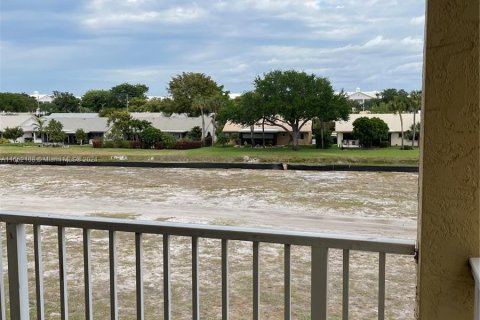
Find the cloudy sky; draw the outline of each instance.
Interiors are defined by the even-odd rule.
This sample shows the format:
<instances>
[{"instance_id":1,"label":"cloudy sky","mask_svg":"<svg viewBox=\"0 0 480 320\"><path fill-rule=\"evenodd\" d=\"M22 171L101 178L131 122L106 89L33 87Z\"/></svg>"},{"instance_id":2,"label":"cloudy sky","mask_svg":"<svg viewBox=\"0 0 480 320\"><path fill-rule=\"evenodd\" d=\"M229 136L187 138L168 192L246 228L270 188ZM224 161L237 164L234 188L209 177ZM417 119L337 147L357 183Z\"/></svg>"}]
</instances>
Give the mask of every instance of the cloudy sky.
<instances>
[{"instance_id":1,"label":"cloudy sky","mask_svg":"<svg viewBox=\"0 0 480 320\"><path fill-rule=\"evenodd\" d=\"M2 0L0 20L0 92L34 92L49 93L54 90L71 92L79 96L89 89L108 89L123 82L147 84L150 88L149 95L165 95L168 82L172 77L182 72L204 72L233 93L252 89L252 79L273 69L297 69L329 78L335 89L351 91L358 87L366 91L388 88L421 89L421 80L425 1L409 0L202 0L195 1L151 0Z\"/></svg>"}]
</instances>

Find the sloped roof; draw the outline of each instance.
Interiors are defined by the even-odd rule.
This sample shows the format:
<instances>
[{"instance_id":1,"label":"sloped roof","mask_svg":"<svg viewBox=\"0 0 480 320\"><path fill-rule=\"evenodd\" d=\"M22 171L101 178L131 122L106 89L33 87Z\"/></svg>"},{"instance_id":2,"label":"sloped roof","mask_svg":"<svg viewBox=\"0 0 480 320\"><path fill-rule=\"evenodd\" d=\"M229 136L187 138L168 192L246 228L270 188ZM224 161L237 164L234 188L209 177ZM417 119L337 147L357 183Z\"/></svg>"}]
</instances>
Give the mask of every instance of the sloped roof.
<instances>
[{"instance_id":1,"label":"sloped roof","mask_svg":"<svg viewBox=\"0 0 480 320\"><path fill-rule=\"evenodd\" d=\"M83 129L86 133L93 132L107 132L111 128L107 124L108 119L105 117L79 117L80 114L75 114L63 114L60 116L51 116L55 114L43 118L46 120L45 126L47 126L49 121L53 119L60 122L63 126L63 131L66 133L75 133L79 129ZM67 116L65 115L75 115L73 116Z\"/></svg>"},{"instance_id":2,"label":"sloped roof","mask_svg":"<svg viewBox=\"0 0 480 320\"><path fill-rule=\"evenodd\" d=\"M0 114L0 131L4 131L6 127L11 128L19 127L22 128L24 132L34 131L35 127L34 125L36 122L36 117L32 114Z\"/></svg>"},{"instance_id":3,"label":"sloped roof","mask_svg":"<svg viewBox=\"0 0 480 320\"><path fill-rule=\"evenodd\" d=\"M353 132L353 122L357 119L361 117L366 117L371 118L376 117L381 119L387 124L389 128L389 132L401 132L401 124L399 115L391 113L387 114L378 114L364 113L360 114L351 114L348 121L335 121L335 132ZM403 127L404 131L409 130L413 123L413 113L402 113L403 123ZM418 113L415 120L417 123L420 122L420 113Z\"/></svg>"},{"instance_id":4,"label":"sloped roof","mask_svg":"<svg viewBox=\"0 0 480 320\"><path fill-rule=\"evenodd\" d=\"M223 128L223 132L227 133L231 133L250 132L250 126L244 126L230 122L227 122ZM275 133L282 132L287 132L283 128L269 124L265 123L265 132ZM308 121L301 129L300 132L311 132L312 128L312 121ZM254 132L262 132L262 127L261 123L257 123L254 127ZM283 125L290 131L292 131L291 127L287 125Z\"/></svg>"},{"instance_id":5,"label":"sloped roof","mask_svg":"<svg viewBox=\"0 0 480 320\"><path fill-rule=\"evenodd\" d=\"M131 116L136 119L145 120L151 122L152 126L162 131L169 132L177 132L181 133L189 131L195 126L202 127L202 117L189 117L184 114L173 114L167 117L161 113L131 113ZM204 116L205 124L205 128L206 132L212 132L213 130L212 120L210 116Z\"/></svg>"},{"instance_id":6,"label":"sloped roof","mask_svg":"<svg viewBox=\"0 0 480 320\"><path fill-rule=\"evenodd\" d=\"M97 113L51 113L48 117L56 119L61 117L62 118L99 118L99 114Z\"/></svg>"}]
</instances>

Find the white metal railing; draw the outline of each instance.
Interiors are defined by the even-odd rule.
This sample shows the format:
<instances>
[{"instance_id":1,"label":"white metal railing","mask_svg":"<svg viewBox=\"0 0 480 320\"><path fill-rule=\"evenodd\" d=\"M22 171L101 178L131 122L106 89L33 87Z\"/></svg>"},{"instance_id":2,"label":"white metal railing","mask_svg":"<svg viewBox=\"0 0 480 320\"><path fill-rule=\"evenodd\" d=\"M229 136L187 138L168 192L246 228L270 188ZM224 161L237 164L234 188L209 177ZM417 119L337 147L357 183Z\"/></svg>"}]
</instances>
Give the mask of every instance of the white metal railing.
<instances>
[{"instance_id":1,"label":"white metal railing","mask_svg":"<svg viewBox=\"0 0 480 320\"><path fill-rule=\"evenodd\" d=\"M470 258L470 263L475 283L474 314L474 320L480 320L480 258Z\"/></svg>"},{"instance_id":2,"label":"white metal railing","mask_svg":"<svg viewBox=\"0 0 480 320\"><path fill-rule=\"evenodd\" d=\"M29 319L26 240L25 225L33 225L34 237L35 280L36 292L36 311L38 319L45 319L44 313L41 226L54 226L58 228L58 245L61 319L68 319L67 260L65 233L66 228L81 228L83 233L84 280L85 292L85 311L86 319L93 319L92 299L90 230L109 230L110 313L110 318L114 320L118 319L117 283L117 261L116 244L117 232L135 233L136 307L137 319L144 319L143 266L143 255L142 234L157 234L163 236L163 261L164 319L171 319L171 295L170 236L185 236L191 238L192 276L192 319L199 319L199 238L221 239L222 319L229 319L229 258L228 251L229 241L234 240L251 242L253 250L253 319L259 319L260 311L259 243L284 244L284 319L291 319L291 245L311 247L311 319L327 319L328 283L328 258L330 249L343 249L343 296L342 311L343 319L349 319L349 259L351 250L375 252L379 252L378 319L384 319L385 309L385 268L386 254L415 255L415 244L414 240L383 239L325 234L222 226L200 225L147 221L33 214L0 211L0 221L6 223L7 241L7 250L10 308L11 318L20 320ZM0 271L0 314L5 320L5 298L2 267ZM0 254L0 267L3 265Z\"/></svg>"}]
</instances>

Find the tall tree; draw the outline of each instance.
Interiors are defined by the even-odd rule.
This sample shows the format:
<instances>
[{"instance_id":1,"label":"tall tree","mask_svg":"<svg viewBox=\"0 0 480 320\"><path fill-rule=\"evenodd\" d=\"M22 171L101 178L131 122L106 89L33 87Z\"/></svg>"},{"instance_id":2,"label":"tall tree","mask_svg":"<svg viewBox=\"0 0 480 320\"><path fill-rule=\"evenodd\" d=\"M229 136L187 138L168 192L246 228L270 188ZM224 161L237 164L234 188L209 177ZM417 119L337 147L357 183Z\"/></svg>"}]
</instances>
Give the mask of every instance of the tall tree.
<instances>
[{"instance_id":1,"label":"tall tree","mask_svg":"<svg viewBox=\"0 0 480 320\"><path fill-rule=\"evenodd\" d=\"M415 145L416 135L416 128L417 130L416 121L416 115L418 111L419 111L421 107L422 93L420 90L415 90L410 92L409 99L409 108L412 113L413 111L413 122L412 129L413 133L412 142L412 147L413 149Z\"/></svg>"},{"instance_id":2,"label":"tall tree","mask_svg":"<svg viewBox=\"0 0 480 320\"><path fill-rule=\"evenodd\" d=\"M227 93L223 91L223 86L219 86L211 77L202 73L184 72L183 73L172 78L167 89L173 100L172 112L179 113L186 113L192 116L199 116L202 111L207 114L210 113L210 109L206 107L200 109L198 106L200 100L217 95L223 95ZM196 105L194 107L194 101L197 100Z\"/></svg>"},{"instance_id":3,"label":"tall tree","mask_svg":"<svg viewBox=\"0 0 480 320\"><path fill-rule=\"evenodd\" d=\"M80 100L71 93L67 92L65 92L53 91L54 98L52 102L53 105L58 112L71 113L79 112Z\"/></svg>"},{"instance_id":4,"label":"tall tree","mask_svg":"<svg viewBox=\"0 0 480 320\"><path fill-rule=\"evenodd\" d=\"M349 117L349 115L352 109L344 92L340 92L339 94L334 94L332 99L330 103L324 105L320 108L318 112L317 117L320 122L321 143L319 144L323 150L325 148L324 141L325 127L325 123L333 121L342 120L346 121Z\"/></svg>"},{"instance_id":5,"label":"tall tree","mask_svg":"<svg viewBox=\"0 0 480 320\"><path fill-rule=\"evenodd\" d=\"M405 96L401 95L396 95L388 104L390 110L399 115L401 127L401 148L403 151L404 147L404 136L403 119L402 114L408 110L407 98Z\"/></svg>"},{"instance_id":6,"label":"tall tree","mask_svg":"<svg viewBox=\"0 0 480 320\"><path fill-rule=\"evenodd\" d=\"M46 121L45 119L40 117L36 117L35 122L33 125L34 129L34 140L36 140L37 133L39 135L42 142L43 142L43 133L45 132L45 128L44 126Z\"/></svg>"},{"instance_id":7,"label":"tall tree","mask_svg":"<svg viewBox=\"0 0 480 320\"><path fill-rule=\"evenodd\" d=\"M133 85L128 83L125 83L112 87L110 91L116 104L112 107L119 108L126 108L128 111L129 100L134 98L138 98L146 100L146 94L149 90L148 86L143 84L139 84Z\"/></svg>"},{"instance_id":8,"label":"tall tree","mask_svg":"<svg viewBox=\"0 0 480 320\"><path fill-rule=\"evenodd\" d=\"M20 93L0 92L0 111L11 112L34 112L37 108L37 102L35 98L28 95L24 93Z\"/></svg>"},{"instance_id":9,"label":"tall tree","mask_svg":"<svg viewBox=\"0 0 480 320\"><path fill-rule=\"evenodd\" d=\"M259 102L258 95L253 91L249 91L244 93L240 96L236 98L233 102L226 105L220 112L219 117L222 121L230 121L233 123L241 125L250 127L251 145L253 147L255 146L254 139L254 125L264 117L264 113Z\"/></svg>"},{"instance_id":10,"label":"tall tree","mask_svg":"<svg viewBox=\"0 0 480 320\"><path fill-rule=\"evenodd\" d=\"M272 125L281 127L290 134L293 142L293 149L298 151L299 147L298 142L301 130L306 123L321 114L324 109L332 107L336 107L334 96L334 92L329 80L310 74L293 70L285 71L276 70L268 73L261 77L257 77L254 82L256 92L259 96L261 103L265 106L269 114L265 117L266 121ZM291 133L288 127L288 125L291 129Z\"/></svg>"},{"instance_id":11,"label":"tall tree","mask_svg":"<svg viewBox=\"0 0 480 320\"><path fill-rule=\"evenodd\" d=\"M81 101L81 106L90 110L94 112L98 112L106 108L115 107L116 103L115 104L114 98L110 90L89 90L82 96Z\"/></svg>"}]
</instances>

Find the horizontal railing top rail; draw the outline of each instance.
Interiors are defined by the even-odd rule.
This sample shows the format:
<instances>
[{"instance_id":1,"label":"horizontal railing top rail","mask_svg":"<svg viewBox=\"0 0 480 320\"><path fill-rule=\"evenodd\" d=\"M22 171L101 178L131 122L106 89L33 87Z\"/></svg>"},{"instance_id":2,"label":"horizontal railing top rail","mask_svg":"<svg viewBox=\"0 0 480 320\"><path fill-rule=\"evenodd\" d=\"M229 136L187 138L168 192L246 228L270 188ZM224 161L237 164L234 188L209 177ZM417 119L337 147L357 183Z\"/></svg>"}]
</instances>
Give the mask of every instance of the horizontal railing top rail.
<instances>
[{"instance_id":1,"label":"horizontal railing top rail","mask_svg":"<svg viewBox=\"0 0 480 320\"><path fill-rule=\"evenodd\" d=\"M165 222L93 217L77 216L62 216L50 214L41 214L0 210L0 220L9 223L38 225L112 231L145 233L192 237L246 241L309 246L327 247L334 249L341 249L378 252L383 252L389 254L396 254L415 255L415 241L411 240L348 235L342 234L332 234L260 228L251 228L228 226L193 224Z\"/></svg>"}]
</instances>

